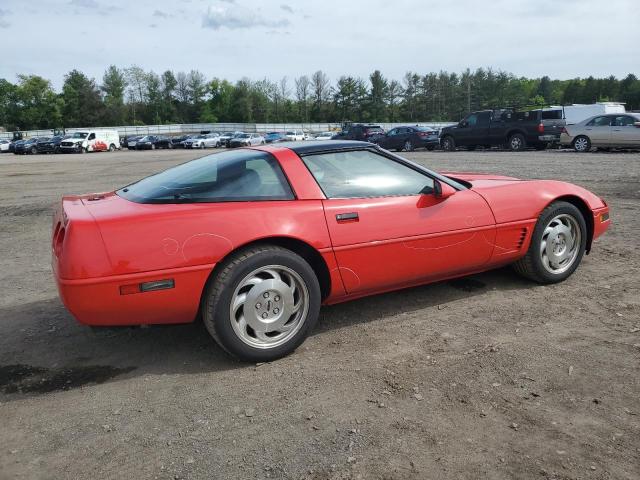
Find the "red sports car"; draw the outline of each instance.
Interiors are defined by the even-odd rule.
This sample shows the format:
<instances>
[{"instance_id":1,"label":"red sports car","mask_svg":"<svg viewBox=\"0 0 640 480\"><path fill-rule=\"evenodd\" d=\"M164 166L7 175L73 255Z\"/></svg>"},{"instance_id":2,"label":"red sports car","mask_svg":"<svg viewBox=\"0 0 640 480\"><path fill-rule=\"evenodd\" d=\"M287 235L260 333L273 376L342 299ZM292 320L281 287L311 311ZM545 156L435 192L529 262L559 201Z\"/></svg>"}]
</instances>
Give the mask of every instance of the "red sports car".
<instances>
[{"instance_id":1,"label":"red sports car","mask_svg":"<svg viewBox=\"0 0 640 480\"><path fill-rule=\"evenodd\" d=\"M206 156L153 175L114 192L64 197L54 216L52 245L54 273L63 303L81 323L96 326L185 323L201 316L213 337L226 351L243 360L266 361L286 355L300 345L315 325L321 304L331 304L373 294L465 275L513 263L517 272L538 283L556 283L571 275L597 238L610 224L607 202L581 187L558 181L528 181L504 176L463 173L438 174L369 143L349 141L324 141L246 148Z\"/></svg>"}]
</instances>

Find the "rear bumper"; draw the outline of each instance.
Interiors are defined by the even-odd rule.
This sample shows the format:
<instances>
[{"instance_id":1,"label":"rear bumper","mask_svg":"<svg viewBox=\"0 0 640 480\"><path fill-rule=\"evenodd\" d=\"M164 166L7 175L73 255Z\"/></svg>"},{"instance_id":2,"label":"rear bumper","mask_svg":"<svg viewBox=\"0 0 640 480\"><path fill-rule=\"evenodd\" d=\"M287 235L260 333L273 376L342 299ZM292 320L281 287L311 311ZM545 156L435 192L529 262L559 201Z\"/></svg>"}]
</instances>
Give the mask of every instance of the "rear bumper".
<instances>
[{"instance_id":1,"label":"rear bumper","mask_svg":"<svg viewBox=\"0 0 640 480\"><path fill-rule=\"evenodd\" d=\"M559 143L562 145L571 145L572 142L574 137L571 136L565 133L560 134L560 138Z\"/></svg>"},{"instance_id":2,"label":"rear bumper","mask_svg":"<svg viewBox=\"0 0 640 480\"><path fill-rule=\"evenodd\" d=\"M198 312L202 293L206 282L215 265L204 265L159 271L85 279L71 280L60 278L56 270L56 261L53 265L54 275L60 297L66 307L80 323L93 326L125 326L129 325L191 323L195 318ZM173 279L174 287L169 289L134 293L121 293L121 287L138 285L142 283L168 279Z\"/></svg>"},{"instance_id":3,"label":"rear bumper","mask_svg":"<svg viewBox=\"0 0 640 480\"><path fill-rule=\"evenodd\" d=\"M538 136L538 140L542 142L557 143L561 142L560 141L560 135L554 134L544 134Z\"/></svg>"},{"instance_id":4,"label":"rear bumper","mask_svg":"<svg viewBox=\"0 0 640 480\"><path fill-rule=\"evenodd\" d=\"M437 137L429 137L424 139L420 139L416 142L418 142L417 148L418 147L439 146L441 140Z\"/></svg>"}]
</instances>

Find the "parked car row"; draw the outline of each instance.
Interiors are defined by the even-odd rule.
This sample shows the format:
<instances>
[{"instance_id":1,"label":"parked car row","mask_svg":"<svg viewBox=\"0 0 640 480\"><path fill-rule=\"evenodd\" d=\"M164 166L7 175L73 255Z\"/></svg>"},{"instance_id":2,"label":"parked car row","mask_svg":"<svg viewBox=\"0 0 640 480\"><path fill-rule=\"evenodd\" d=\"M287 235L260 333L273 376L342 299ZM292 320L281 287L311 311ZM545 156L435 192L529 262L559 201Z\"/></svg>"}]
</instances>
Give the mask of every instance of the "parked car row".
<instances>
[{"instance_id":1,"label":"parked car row","mask_svg":"<svg viewBox=\"0 0 640 480\"><path fill-rule=\"evenodd\" d=\"M26 139L17 139L13 141L4 140L0 141L0 151L18 154L59 153L81 153L101 151L114 151L121 148L119 136L116 130L90 130L86 131L80 131L67 135L56 135L49 137L33 137Z\"/></svg>"}]
</instances>

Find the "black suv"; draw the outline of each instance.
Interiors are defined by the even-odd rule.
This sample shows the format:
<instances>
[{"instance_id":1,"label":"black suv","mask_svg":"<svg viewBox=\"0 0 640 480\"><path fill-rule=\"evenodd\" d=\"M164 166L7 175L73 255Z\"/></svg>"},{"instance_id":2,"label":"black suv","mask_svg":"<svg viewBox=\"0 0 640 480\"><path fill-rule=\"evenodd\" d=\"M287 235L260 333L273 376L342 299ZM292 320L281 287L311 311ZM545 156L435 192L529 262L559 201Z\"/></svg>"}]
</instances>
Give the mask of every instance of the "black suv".
<instances>
[{"instance_id":1,"label":"black suv","mask_svg":"<svg viewBox=\"0 0 640 480\"><path fill-rule=\"evenodd\" d=\"M348 127L348 130L344 130L339 134L334 137L335 139L346 140L354 140L374 142L385 134L384 129L378 125L353 124Z\"/></svg>"}]
</instances>

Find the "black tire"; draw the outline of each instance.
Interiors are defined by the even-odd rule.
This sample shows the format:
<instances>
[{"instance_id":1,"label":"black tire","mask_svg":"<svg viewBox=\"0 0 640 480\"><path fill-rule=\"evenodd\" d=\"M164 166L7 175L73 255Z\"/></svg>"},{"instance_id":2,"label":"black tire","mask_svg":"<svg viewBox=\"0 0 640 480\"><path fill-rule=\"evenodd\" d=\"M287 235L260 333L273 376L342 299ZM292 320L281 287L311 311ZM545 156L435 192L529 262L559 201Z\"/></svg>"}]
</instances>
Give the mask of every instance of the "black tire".
<instances>
[{"instance_id":1,"label":"black tire","mask_svg":"<svg viewBox=\"0 0 640 480\"><path fill-rule=\"evenodd\" d=\"M446 136L442 138L441 144L442 148L444 151L451 152L456 150L456 146L455 141L452 136Z\"/></svg>"},{"instance_id":2,"label":"black tire","mask_svg":"<svg viewBox=\"0 0 640 480\"><path fill-rule=\"evenodd\" d=\"M109 152L113 152L117 149L116 148L115 144L110 144L109 147Z\"/></svg>"},{"instance_id":3,"label":"black tire","mask_svg":"<svg viewBox=\"0 0 640 480\"><path fill-rule=\"evenodd\" d=\"M86 152L86 150L81 146L79 146L78 149L78 153L81 153L82 154Z\"/></svg>"},{"instance_id":4,"label":"black tire","mask_svg":"<svg viewBox=\"0 0 640 480\"><path fill-rule=\"evenodd\" d=\"M151 150L155 150L156 149L156 145L152 143L151 146Z\"/></svg>"},{"instance_id":5,"label":"black tire","mask_svg":"<svg viewBox=\"0 0 640 480\"><path fill-rule=\"evenodd\" d=\"M404 151L409 152L413 151L414 149L412 142L410 140L406 140L404 143L403 147Z\"/></svg>"},{"instance_id":6,"label":"black tire","mask_svg":"<svg viewBox=\"0 0 640 480\"><path fill-rule=\"evenodd\" d=\"M527 146L526 141L524 135L519 133L515 133L509 137L508 144L508 148L512 151L521 151L525 150Z\"/></svg>"},{"instance_id":7,"label":"black tire","mask_svg":"<svg viewBox=\"0 0 640 480\"><path fill-rule=\"evenodd\" d=\"M312 330L317 322L321 301L321 294L318 280L313 270L305 260L294 252L274 245L265 244L238 251L223 263L215 276L209 281L204 293L201 308L204 323L208 331L220 346L231 355L243 361L256 362L270 361L290 354L301 344ZM229 312L235 290L242 279L256 269L268 265L282 265L296 272L302 279L308 290L309 298L307 315L297 333L284 343L272 348L258 348L245 343L235 332Z\"/></svg>"},{"instance_id":8,"label":"black tire","mask_svg":"<svg viewBox=\"0 0 640 480\"><path fill-rule=\"evenodd\" d=\"M529 248L525 256L520 259L513 264L515 271L524 277L541 284L550 284L560 282L569 277L576 269L579 265L586 249L587 231L586 223L582 214L578 208L572 204L562 201L557 201L546 207L539 216L533 232ZM569 268L561 273L555 274L550 272L544 267L540 253L540 248L543 237L544 231L547 226L552 219L561 214L566 214L572 216L576 221L580 229L581 233L579 250L575 259Z\"/></svg>"},{"instance_id":9,"label":"black tire","mask_svg":"<svg viewBox=\"0 0 640 480\"><path fill-rule=\"evenodd\" d=\"M168 141L167 148L169 149L173 149L174 147L173 143L169 142Z\"/></svg>"},{"instance_id":10,"label":"black tire","mask_svg":"<svg viewBox=\"0 0 640 480\"><path fill-rule=\"evenodd\" d=\"M30 153L35 155L35 154L39 153L38 152L36 147L32 147L30 150Z\"/></svg>"},{"instance_id":11,"label":"black tire","mask_svg":"<svg viewBox=\"0 0 640 480\"><path fill-rule=\"evenodd\" d=\"M573 150L579 153L585 153L590 151L592 146L590 139L584 135L580 135L575 138L572 143Z\"/></svg>"}]
</instances>

